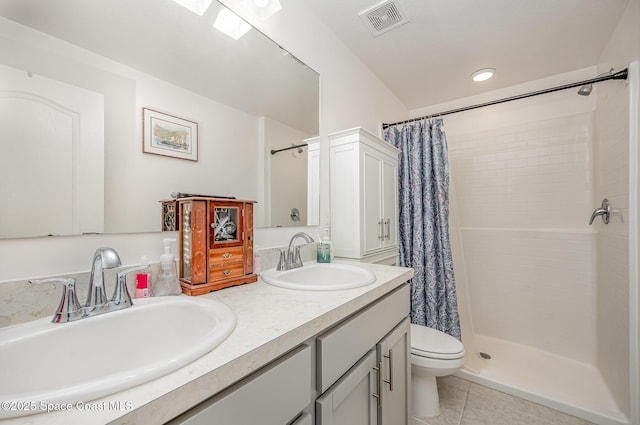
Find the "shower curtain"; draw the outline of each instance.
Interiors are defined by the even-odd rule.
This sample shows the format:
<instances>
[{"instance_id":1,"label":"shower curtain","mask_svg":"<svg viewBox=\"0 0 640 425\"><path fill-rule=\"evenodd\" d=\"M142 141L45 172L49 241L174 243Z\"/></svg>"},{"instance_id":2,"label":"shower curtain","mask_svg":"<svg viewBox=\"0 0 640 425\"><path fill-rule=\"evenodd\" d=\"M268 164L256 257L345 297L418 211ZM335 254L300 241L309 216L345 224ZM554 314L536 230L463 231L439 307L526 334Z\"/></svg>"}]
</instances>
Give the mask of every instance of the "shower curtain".
<instances>
[{"instance_id":1,"label":"shower curtain","mask_svg":"<svg viewBox=\"0 0 640 425\"><path fill-rule=\"evenodd\" d=\"M451 248L449 239L448 216L449 165L447 155L447 146L442 118L404 125L400 130L394 127L387 129L385 135L386 141L401 150L399 169L399 219L400 265L414 268L414 276L411 282L411 323L423 325L439 330L461 339Z\"/></svg>"}]
</instances>

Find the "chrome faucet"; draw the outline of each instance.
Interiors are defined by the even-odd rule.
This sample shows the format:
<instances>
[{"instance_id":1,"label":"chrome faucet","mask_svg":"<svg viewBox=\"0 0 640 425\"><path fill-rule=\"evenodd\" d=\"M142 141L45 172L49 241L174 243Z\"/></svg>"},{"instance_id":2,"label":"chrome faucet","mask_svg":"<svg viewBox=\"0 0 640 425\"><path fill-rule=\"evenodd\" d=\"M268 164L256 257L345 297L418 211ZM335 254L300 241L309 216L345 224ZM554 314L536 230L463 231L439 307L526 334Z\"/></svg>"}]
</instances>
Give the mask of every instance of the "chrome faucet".
<instances>
[{"instance_id":1,"label":"chrome faucet","mask_svg":"<svg viewBox=\"0 0 640 425\"><path fill-rule=\"evenodd\" d=\"M126 285L126 275L131 272L144 269L147 265L140 265L121 270L116 273L116 285L111 299L106 299L103 269L120 267L121 263L119 256L112 248L98 248L94 254L89 285L89 291L86 303L83 307L78 301L75 288L76 280L72 278L54 278L29 280L33 284L60 283L64 285L61 301L52 320L53 323L64 323L130 307L133 303Z\"/></svg>"},{"instance_id":2,"label":"chrome faucet","mask_svg":"<svg viewBox=\"0 0 640 425\"><path fill-rule=\"evenodd\" d=\"M85 308L91 310L105 309L108 300L105 290L104 283L104 269L116 268L121 266L121 261L117 253L111 248L103 247L97 249L94 254L92 262L92 266L89 284L89 288Z\"/></svg>"},{"instance_id":3,"label":"chrome faucet","mask_svg":"<svg viewBox=\"0 0 640 425\"><path fill-rule=\"evenodd\" d=\"M299 232L293 235L289 243L287 251L282 250L280 253L280 258L276 269L279 271L292 269L302 267L303 263L300 254L300 245L294 245L295 240L299 238L303 239L308 243L312 243L314 242L313 238L304 232Z\"/></svg>"}]
</instances>

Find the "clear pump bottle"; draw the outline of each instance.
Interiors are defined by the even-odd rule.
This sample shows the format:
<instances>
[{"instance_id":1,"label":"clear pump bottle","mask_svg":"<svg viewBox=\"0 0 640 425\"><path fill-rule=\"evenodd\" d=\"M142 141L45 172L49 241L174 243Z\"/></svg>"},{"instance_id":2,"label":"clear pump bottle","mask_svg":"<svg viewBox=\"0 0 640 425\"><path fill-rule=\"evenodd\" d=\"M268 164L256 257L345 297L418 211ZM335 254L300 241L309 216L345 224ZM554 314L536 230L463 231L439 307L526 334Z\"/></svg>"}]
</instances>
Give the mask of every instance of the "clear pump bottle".
<instances>
[{"instance_id":1,"label":"clear pump bottle","mask_svg":"<svg viewBox=\"0 0 640 425\"><path fill-rule=\"evenodd\" d=\"M171 244L176 239L166 238L163 239L164 251L160 258L160 269L152 287L152 296L180 295L182 291L177 274L177 267L173 253L171 251Z\"/></svg>"}]
</instances>

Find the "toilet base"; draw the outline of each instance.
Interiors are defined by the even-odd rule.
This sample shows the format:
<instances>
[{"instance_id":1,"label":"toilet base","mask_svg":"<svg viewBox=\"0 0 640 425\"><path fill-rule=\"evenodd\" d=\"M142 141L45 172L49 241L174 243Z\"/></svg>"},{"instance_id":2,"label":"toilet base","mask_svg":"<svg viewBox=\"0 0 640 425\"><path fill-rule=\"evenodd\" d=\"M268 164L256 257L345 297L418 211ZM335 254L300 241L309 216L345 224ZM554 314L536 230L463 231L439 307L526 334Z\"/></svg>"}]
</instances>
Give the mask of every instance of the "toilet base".
<instances>
[{"instance_id":1,"label":"toilet base","mask_svg":"<svg viewBox=\"0 0 640 425\"><path fill-rule=\"evenodd\" d=\"M412 416L419 418L425 418L434 417L440 415L439 397L438 392L436 379L435 375L426 372L426 368L412 365Z\"/></svg>"}]
</instances>

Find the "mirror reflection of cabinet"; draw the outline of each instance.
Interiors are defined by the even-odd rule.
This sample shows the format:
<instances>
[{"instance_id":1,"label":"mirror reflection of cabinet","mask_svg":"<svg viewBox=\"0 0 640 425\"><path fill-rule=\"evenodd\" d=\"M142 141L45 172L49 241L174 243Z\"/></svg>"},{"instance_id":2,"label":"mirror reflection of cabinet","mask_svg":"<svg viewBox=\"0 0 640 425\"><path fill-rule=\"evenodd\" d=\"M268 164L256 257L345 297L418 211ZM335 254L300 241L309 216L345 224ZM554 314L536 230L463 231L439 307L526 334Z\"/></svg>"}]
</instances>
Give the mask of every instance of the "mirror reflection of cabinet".
<instances>
[{"instance_id":1,"label":"mirror reflection of cabinet","mask_svg":"<svg viewBox=\"0 0 640 425\"><path fill-rule=\"evenodd\" d=\"M189 295L199 295L227 287L257 281L257 276L253 272L253 201L236 200L201 197L192 197L179 199L180 235L180 279L183 292Z\"/></svg>"}]
</instances>

